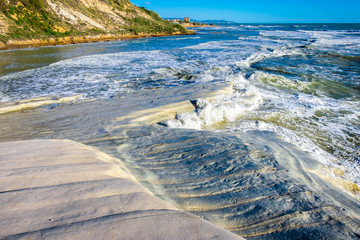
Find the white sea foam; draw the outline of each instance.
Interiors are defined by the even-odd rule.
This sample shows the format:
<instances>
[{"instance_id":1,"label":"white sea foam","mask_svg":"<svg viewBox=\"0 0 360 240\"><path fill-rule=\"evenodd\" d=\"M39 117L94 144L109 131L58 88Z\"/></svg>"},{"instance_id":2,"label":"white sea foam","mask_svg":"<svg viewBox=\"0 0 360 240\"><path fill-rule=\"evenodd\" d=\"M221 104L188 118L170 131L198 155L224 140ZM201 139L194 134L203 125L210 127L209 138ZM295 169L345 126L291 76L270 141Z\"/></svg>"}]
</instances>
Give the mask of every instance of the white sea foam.
<instances>
[{"instance_id":1,"label":"white sea foam","mask_svg":"<svg viewBox=\"0 0 360 240\"><path fill-rule=\"evenodd\" d=\"M196 103L196 110L189 113L177 114L176 118L171 120L167 121L167 126L175 128L183 128L202 129L211 127L213 124L224 121L233 121L240 115L245 113L245 112L254 110L262 104L262 99L255 88L251 86L248 81L243 78L244 77L240 75L236 77L229 77L228 80L234 83L234 90L232 94L218 96L211 102L204 100L198 99Z\"/></svg>"},{"instance_id":2,"label":"white sea foam","mask_svg":"<svg viewBox=\"0 0 360 240\"><path fill-rule=\"evenodd\" d=\"M357 102L331 98L325 96L319 92L317 97L312 87L312 82L293 81L282 76L257 71L247 79L241 74L229 76L226 80L234 83L234 90L232 94L219 96L211 102L198 99L195 112L179 114L175 118L167 122L168 127L200 129L212 129L213 124L225 121L231 126L227 131L238 131L259 130L276 132L287 141L297 146L304 151L308 152L316 159L328 166L341 168L346 173L345 177L360 185L360 165L350 159L357 146L351 146L348 141L350 133L360 136L360 131L351 122L359 123L360 109L356 108ZM332 153L325 149L340 148ZM326 116L322 117L321 113L333 115L333 117ZM348 113L342 115L344 111Z\"/></svg>"},{"instance_id":3,"label":"white sea foam","mask_svg":"<svg viewBox=\"0 0 360 240\"><path fill-rule=\"evenodd\" d=\"M360 185L360 164L356 162L350 161L339 161L339 159L328 152L322 149L315 143L309 138L303 135L296 133L291 130L274 124L261 121L240 121L237 125L227 129L226 131L233 132L244 132L253 130L270 131L276 132L278 134L283 137L284 140L297 146L303 151L308 153L316 159L326 165L330 167L334 167L342 169L345 172L346 178L350 180L359 185Z\"/></svg>"},{"instance_id":4,"label":"white sea foam","mask_svg":"<svg viewBox=\"0 0 360 240\"><path fill-rule=\"evenodd\" d=\"M335 166L336 158L330 154L321 149L312 141L309 138L295 134L294 132L288 129L271 123L267 123L262 121L243 121L237 125L233 127L228 129L227 131L234 132L232 131L243 132L252 130L271 131L275 132L283 137L285 141L289 142L298 146L304 151L309 153L315 157L319 161L329 166Z\"/></svg>"},{"instance_id":5,"label":"white sea foam","mask_svg":"<svg viewBox=\"0 0 360 240\"><path fill-rule=\"evenodd\" d=\"M240 27L254 29L259 29L260 27L261 26L253 25L240 25Z\"/></svg>"},{"instance_id":6,"label":"white sea foam","mask_svg":"<svg viewBox=\"0 0 360 240\"><path fill-rule=\"evenodd\" d=\"M11 98L7 95L3 93L0 91L0 102L7 102L11 101Z\"/></svg>"},{"instance_id":7,"label":"white sea foam","mask_svg":"<svg viewBox=\"0 0 360 240\"><path fill-rule=\"evenodd\" d=\"M201 37L199 36L189 36L187 37L176 37L169 39L165 38L167 39L162 39L162 41L170 41L168 40L175 41L181 41L191 39L189 40L194 39L201 39Z\"/></svg>"},{"instance_id":8,"label":"white sea foam","mask_svg":"<svg viewBox=\"0 0 360 240\"><path fill-rule=\"evenodd\" d=\"M285 140L298 146L304 151L308 152L320 161L329 166L338 166L346 172L346 177L360 185L360 168L356 158L356 152L358 148L355 144L359 141L360 129L356 127L360 125L360 110L356 101L331 98L323 95L319 92L318 96L312 94L307 92L306 88L310 87L311 83L309 82L293 84L291 80L281 77L261 72L257 72L249 78L250 82L256 86L259 94L263 100L263 105L255 111L250 112L246 115L232 127L230 131L264 130L273 131L282 136ZM288 92L280 90L284 88L298 90ZM275 78L275 81L267 80L265 81L261 78ZM329 149L327 152L323 149Z\"/></svg>"},{"instance_id":9,"label":"white sea foam","mask_svg":"<svg viewBox=\"0 0 360 240\"><path fill-rule=\"evenodd\" d=\"M281 75L272 74L260 71L255 71L249 78L255 82L259 81L265 85L261 85L267 88L274 89L274 88L287 91L298 92L312 93L316 93L317 89L314 89L313 84L312 82L302 81L292 80L285 77Z\"/></svg>"},{"instance_id":10,"label":"white sea foam","mask_svg":"<svg viewBox=\"0 0 360 240\"><path fill-rule=\"evenodd\" d=\"M228 41L213 41L197 44L199 45L195 45L182 48L183 49L187 49L204 50L219 49L224 48L228 48L232 46L240 44L239 43L239 42L235 40L230 40Z\"/></svg>"},{"instance_id":11,"label":"white sea foam","mask_svg":"<svg viewBox=\"0 0 360 240\"><path fill-rule=\"evenodd\" d=\"M262 51L254 53L250 56L236 63L239 67L244 68L250 68L252 64L269 58L273 58L290 55L304 55L302 54L304 53L297 49L290 49L287 47L279 47L272 49L273 48L267 49L266 45L265 47L264 45Z\"/></svg>"},{"instance_id":12,"label":"white sea foam","mask_svg":"<svg viewBox=\"0 0 360 240\"><path fill-rule=\"evenodd\" d=\"M307 39L311 37L311 35L305 32L297 31L286 31L276 30L274 31L260 31L259 34L263 36L270 37L286 38L295 39Z\"/></svg>"},{"instance_id":13,"label":"white sea foam","mask_svg":"<svg viewBox=\"0 0 360 240\"><path fill-rule=\"evenodd\" d=\"M276 27L274 28L279 27L283 27L280 25L259 25L259 27L264 28L273 28Z\"/></svg>"},{"instance_id":14,"label":"white sea foam","mask_svg":"<svg viewBox=\"0 0 360 240\"><path fill-rule=\"evenodd\" d=\"M333 52L343 52L348 49L350 54L355 52L360 53L360 38L354 35L354 32L342 31L310 31L300 30L303 32L311 36L311 38L317 40L311 44L311 46L322 49L322 48L326 48L326 50Z\"/></svg>"},{"instance_id":15,"label":"white sea foam","mask_svg":"<svg viewBox=\"0 0 360 240\"><path fill-rule=\"evenodd\" d=\"M179 61L176 55L169 54L165 51L145 51L141 52L130 52L106 54L88 56L75 58L58 62L41 68L24 71L0 77L2 84L2 94L1 101L15 100L50 95L57 95L72 94L70 95L83 94L85 98L100 97L108 97L126 91L134 91L141 80L154 80L154 70L159 69L157 75L158 79L167 78L170 76L177 79L176 75L180 70L191 73L197 69L196 62L188 62ZM11 91L11 99L3 97L9 91ZM171 83L171 80L163 84Z\"/></svg>"},{"instance_id":16,"label":"white sea foam","mask_svg":"<svg viewBox=\"0 0 360 240\"><path fill-rule=\"evenodd\" d=\"M11 99L2 97L0 101L16 100L41 96L70 94L71 95L83 94L85 98L110 97L114 95L149 87L160 87L168 85L176 85L189 80L199 82L205 82L224 79L231 73L231 69L224 69L234 64L236 60L240 60L245 56L249 56L255 48L242 41L235 40L204 43L171 51L139 51L104 54L79 57L53 63L48 66L7 75L0 78L3 84L1 91L5 94L10 93ZM16 89L10 86L17 86Z\"/></svg>"}]
</instances>

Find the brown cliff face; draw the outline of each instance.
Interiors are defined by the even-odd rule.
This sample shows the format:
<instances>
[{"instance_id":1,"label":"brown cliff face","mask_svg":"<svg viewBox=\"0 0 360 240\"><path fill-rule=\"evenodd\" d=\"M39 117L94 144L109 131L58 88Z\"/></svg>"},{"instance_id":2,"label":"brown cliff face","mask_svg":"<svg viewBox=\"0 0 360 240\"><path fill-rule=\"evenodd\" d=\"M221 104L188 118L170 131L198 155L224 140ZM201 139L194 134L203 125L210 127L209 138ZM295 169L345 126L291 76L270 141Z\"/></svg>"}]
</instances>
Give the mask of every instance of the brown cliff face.
<instances>
[{"instance_id":1,"label":"brown cliff face","mask_svg":"<svg viewBox=\"0 0 360 240\"><path fill-rule=\"evenodd\" d=\"M183 27L162 19L158 14L142 7L134 6L129 0L0 0L0 40L2 44L0 48L4 48L10 42L35 39L39 40L58 39L68 37L94 36L105 35L109 36L136 35L186 33L186 31Z\"/></svg>"}]
</instances>

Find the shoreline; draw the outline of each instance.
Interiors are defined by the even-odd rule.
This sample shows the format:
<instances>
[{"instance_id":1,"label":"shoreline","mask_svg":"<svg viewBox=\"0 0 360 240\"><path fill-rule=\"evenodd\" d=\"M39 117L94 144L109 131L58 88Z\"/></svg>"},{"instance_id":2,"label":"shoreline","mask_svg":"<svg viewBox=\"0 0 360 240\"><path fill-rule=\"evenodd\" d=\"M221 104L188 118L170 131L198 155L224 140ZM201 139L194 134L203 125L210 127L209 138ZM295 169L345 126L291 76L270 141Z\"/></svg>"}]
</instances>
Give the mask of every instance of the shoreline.
<instances>
[{"instance_id":1,"label":"shoreline","mask_svg":"<svg viewBox=\"0 0 360 240\"><path fill-rule=\"evenodd\" d=\"M219 27L219 25L212 25L206 24L196 25L195 22L191 22L189 23L181 23L180 25L186 28L190 28L188 27L195 28L200 28L205 27L203 28L215 27Z\"/></svg>"},{"instance_id":2,"label":"shoreline","mask_svg":"<svg viewBox=\"0 0 360 240\"><path fill-rule=\"evenodd\" d=\"M187 33L176 32L171 34L165 33L146 34L130 35L111 35L113 34L90 36L78 36L58 38L50 38L46 40L37 39L23 40L9 40L6 44L1 42L0 43L0 51L20 49L27 48L49 46L69 45L74 44L89 43L110 41L123 40L139 39L143 38L158 37L174 36L185 35L195 35L196 33L189 29Z\"/></svg>"}]
</instances>

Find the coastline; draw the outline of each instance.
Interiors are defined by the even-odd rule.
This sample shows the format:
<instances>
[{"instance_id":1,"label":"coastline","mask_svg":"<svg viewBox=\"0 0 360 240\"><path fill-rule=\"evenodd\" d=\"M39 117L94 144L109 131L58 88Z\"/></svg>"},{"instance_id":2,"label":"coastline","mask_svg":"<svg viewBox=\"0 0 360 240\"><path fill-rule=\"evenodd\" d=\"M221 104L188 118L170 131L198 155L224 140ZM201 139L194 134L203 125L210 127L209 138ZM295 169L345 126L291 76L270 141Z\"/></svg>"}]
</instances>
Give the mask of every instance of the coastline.
<instances>
[{"instance_id":1,"label":"coastline","mask_svg":"<svg viewBox=\"0 0 360 240\"><path fill-rule=\"evenodd\" d=\"M39 39L19 40L10 40L6 43L0 42L0 51L6 50L10 50L26 48L48 46L52 46L65 45L87 43L102 42L106 41L127 40L144 38L157 37L175 36L184 35L195 35L195 32L189 29L187 33L177 32L171 34L165 33L144 34L132 35L128 34L124 35L116 35L108 34L104 35L88 36L78 36L58 38L50 38L46 40Z\"/></svg>"},{"instance_id":2,"label":"coastline","mask_svg":"<svg viewBox=\"0 0 360 240\"><path fill-rule=\"evenodd\" d=\"M348 49L338 39L350 44L354 39L351 33L335 29L332 36L327 33L338 26L320 26L266 25L230 25L216 28L190 28L198 35L164 37L50 47L2 51L2 98L4 102L0 104L0 142L23 141L41 139L68 139L98 150L96 154L105 153L122 163L145 189L174 207L203 218L216 225L250 240L261 239L328 239L356 239L360 234L360 186L356 147L353 136L358 132L352 120L358 114L356 84L352 82L360 73L348 71L357 64L353 56L358 50L343 51ZM146 215L147 222L142 222L142 209L126 211L136 197L127 191L126 198L117 198L121 182L114 178L105 183L87 185L90 191L72 188L85 195L69 196L62 189L55 186L52 192L65 198L50 199L41 184L28 197L43 196L34 204L42 206L34 215L35 221L29 223L28 210L9 209L10 204L22 207L33 206L30 202L2 201L4 230L13 229L6 217L13 214L34 228L43 223L50 228L39 231L44 237L59 233L60 238L73 237L64 234L79 228L77 238L89 238L83 234L111 232L111 229L97 229L98 225L142 233L140 226L157 228L158 218ZM46 148L49 163L26 167L33 157L11 168L9 155L23 156L20 143L13 152L0 152L0 157L3 161L2 180L18 179L12 186L28 179L28 174L49 173L50 179L39 183L46 184L58 178L52 172L67 168L61 175L64 180L69 180L68 174L75 172L79 178L84 173L101 177L102 161L90 161L89 153L76 155L86 157L84 165L74 162L68 164L57 159L70 151L62 151L59 157L54 151L61 145ZM64 208L51 207L45 202L66 201ZM338 55L323 55L318 53L344 51ZM76 216L66 227L66 216ZM12 191L15 197L24 196L24 192ZM32 146L28 153L41 152ZM322 146L340 150L332 153ZM158 213L158 209L146 209L147 212ZM55 215L51 209L59 209L60 215ZM145 239L141 235L130 235L137 239ZM79 180L76 186L88 184ZM40 214L49 209L49 216ZM334 81L335 77L349 81ZM302 39L313 39L306 44ZM36 147L46 143L35 142ZM330 50L328 41L334 44ZM125 211L116 211L119 206ZM125 220L129 224L120 226Z\"/></svg>"},{"instance_id":3,"label":"coastline","mask_svg":"<svg viewBox=\"0 0 360 240\"><path fill-rule=\"evenodd\" d=\"M180 25L186 28L190 28L188 27L195 28L199 28L206 27L204 28L213 27L219 27L219 25L213 25L205 24L197 25L193 22L189 22L191 23L181 23Z\"/></svg>"}]
</instances>

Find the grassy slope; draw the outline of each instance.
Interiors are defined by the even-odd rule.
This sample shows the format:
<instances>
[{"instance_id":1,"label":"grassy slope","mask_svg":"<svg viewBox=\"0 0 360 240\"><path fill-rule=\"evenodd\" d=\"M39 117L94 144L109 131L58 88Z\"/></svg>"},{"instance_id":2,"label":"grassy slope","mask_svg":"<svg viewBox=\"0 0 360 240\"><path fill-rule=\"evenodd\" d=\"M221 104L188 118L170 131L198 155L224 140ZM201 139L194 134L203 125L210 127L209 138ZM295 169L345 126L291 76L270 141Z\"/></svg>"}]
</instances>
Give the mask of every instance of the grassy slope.
<instances>
[{"instance_id":1,"label":"grassy slope","mask_svg":"<svg viewBox=\"0 0 360 240\"><path fill-rule=\"evenodd\" d=\"M92 7L86 6L81 1L75 0L60 0L54 1L69 9L73 9L89 18L101 23L104 28L95 27L81 21L74 23L54 12L46 0L0 0L0 13L2 16L2 21L6 23L0 35L0 41L5 42L11 39L19 40L34 39L47 39L51 37L56 38L70 36L79 36L105 34L108 33L119 35L127 34L158 33L163 33L186 32L185 28L160 18L158 14L147 9L134 6L127 0L98 0L99 6L104 5L114 13L115 17L121 21L121 23L117 22L110 18L108 13L102 11L93 6Z\"/></svg>"}]
</instances>

